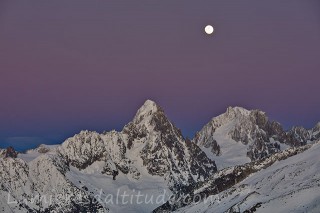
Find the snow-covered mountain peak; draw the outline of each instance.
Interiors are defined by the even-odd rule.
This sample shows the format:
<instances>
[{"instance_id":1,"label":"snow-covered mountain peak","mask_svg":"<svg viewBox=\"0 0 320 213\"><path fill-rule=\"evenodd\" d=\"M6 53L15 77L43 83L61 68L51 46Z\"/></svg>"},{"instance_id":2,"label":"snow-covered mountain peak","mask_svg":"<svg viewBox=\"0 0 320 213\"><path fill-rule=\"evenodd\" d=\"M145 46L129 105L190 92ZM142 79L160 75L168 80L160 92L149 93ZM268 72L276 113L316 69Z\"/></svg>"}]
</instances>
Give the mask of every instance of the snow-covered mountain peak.
<instances>
[{"instance_id":1,"label":"snow-covered mountain peak","mask_svg":"<svg viewBox=\"0 0 320 213\"><path fill-rule=\"evenodd\" d=\"M229 106L227 109L226 114L231 117L239 116L240 115L245 116L249 116L250 112L250 111L242 107L237 106L233 107Z\"/></svg>"},{"instance_id":2,"label":"snow-covered mountain peak","mask_svg":"<svg viewBox=\"0 0 320 213\"><path fill-rule=\"evenodd\" d=\"M248 156L252 160L262 159L289 146L300 146L316 140L320 138L320 126L319 122L313 129L308 130L303 127L299 126L294 127L285 133L280 123L273 121L269 121L266 113L260 110L248 110L241 107L228 107L226 112L214 118L198 132L193 140L198 145L214 160L223 167L245 162L246 162ZM230 160L234 158L234 162Z\"/></svg>"},{"instance_id":3,"label":"snow-covered mountain peak","mask_svg":"<svg viewBox=\"0 0 320 213\"><path fill-rule=\"evenodd\" d=\"M148 99L144 102L143 106L148 107L153 107L157 105L155 101Z\"/></svg>"},{"instance_id":4,"label":"snow-covered mountain peak","mask_svg":"<svg viewBox=\"0 0 320 213\"><path fill-rule=\"evenodd\" d=\"M210 126L211 131L215 132L217 128L219 128L223 126L229 126L228 128L232 126L234 127L238 126L240 128L252 129L252 125L256 125L260 127L264 127L268 121L268 116L267 118L266 113L260 110L248 110L244 108L235 106L237 107L228 107L225 113L222 114L211 119L211 120L206 126Z\"/></svg>"},{"instance_id":5,"label":"snow-covered mountain peak","mask_svg":"<svg viewBox=\"0 0 320 213\"><path fill-rule=\"evenodd\" d=\"M137 113L138 114L143 114L147 113L154 112L158 111L159 107L154 101L150 100L146 100L144 103L139 109Z\"/></svg>"},{"instance_id":6,"label":"snow-covered mountain peak","mask_svg":"<svg viewBox=\"0 0 320 213\"><path fill-rule=\"evenodd\" d=\"M250 110L240 107L228 107L226 112L216 117L215 117L198 132L193 140L197 144L215 161L221 161L220 163L222 167L234 165L241 163L247 162L249 158L253 160L262 158L279 150L273 142L270 142L270 138L279 130L282 134L282 129L278 127L277 123L269 122L265 112L258 110Z\"/></svg>"},{"instance_id":7,"label":"snow-covered mountain peak","mask_svg":"<svg viewBox=\"0 0 320 213\"><path fill-rule=\"evenodd\" d=\"M245 125L249 123L255 123L258 125L264 125L268 120L266 113L260 110L254 109L256 110L248 110L242 107L235 106L237 107L228 107L225 113L222 114L211 119L210 123L209 121L209 125L211 124L213 128L214 129L215 129L222 126L230 124L231 121L235 124L241 125Z\"/></svg>"},{"instance_id":8,"label":"snow-covered mountain peak","mask_svg":"<svg viewBox=\"0 0 320 213\"><path fill-rule=\"evenodd\" d=\"M124 128L122 132L125 133L131 132L134 130L135 134L134 132L135 137L139 135L140 135L139 138L148 134L149 133L153 132L172 131L178 131L178 130L169 120L166 116L164 110L158 105L154 102L150 100L147 100L139 109L131 122L127 124ZM180 131L178 134L182 139L182 135Z\"/></svg>"},{"instance_id":9,"label":"snow-covered mountain peak","mask_svg":"<svg viewBox=\"0 0 320 213\"><path fill-rule=\"evenodd\" d=\"M155 102L150 100L146 100L144 104L139 108L133 120L134 123L138 123L149 118L156 113L160 111L162 112L162 110L160 106L158 106Z\"/></svg>"},{"instance_id":10,"label":"snow-covered mountain peak","mask_svg":"<svg viewBox=\"0 0 320 213\"><path fill-rule=\"evenodd\" d=\"M208 158L200 149L197 145L184 139L181 132L167 117L161 107L154 102L149 100L148 99L138 111L132 122L127 124L122 131L122 133L127 140L127 149L131 152L139 153L143 162L143 164L147 169L149 174L163 177L171 187L176 187L179 185L187 185L207 178L216 171L216 164ZM185 162L191 162L190 166Z\"/></svg>"}]
</instances>

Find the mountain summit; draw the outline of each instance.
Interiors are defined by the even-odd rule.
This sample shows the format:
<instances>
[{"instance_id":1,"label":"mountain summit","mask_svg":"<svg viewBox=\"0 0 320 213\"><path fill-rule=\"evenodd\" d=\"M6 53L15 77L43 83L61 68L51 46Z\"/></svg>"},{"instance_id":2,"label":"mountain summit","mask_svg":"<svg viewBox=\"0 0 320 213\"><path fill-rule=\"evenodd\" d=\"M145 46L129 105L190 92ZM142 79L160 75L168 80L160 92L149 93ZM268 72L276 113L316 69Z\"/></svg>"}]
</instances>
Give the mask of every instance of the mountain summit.
<instances>
[{"instance_id":1,"label":"mountain summit","mask_svg":"<svg viewBox=\"0 0 320 213\"><path fill-rule=\"evenodd\" d=\"M133 120L134 121L136 121L138 119L142 119L155 113L160 110L161 112L162 110L154 101L150 100L146 100L143 105L139 108Z\"/></svg>"}]
</instances>

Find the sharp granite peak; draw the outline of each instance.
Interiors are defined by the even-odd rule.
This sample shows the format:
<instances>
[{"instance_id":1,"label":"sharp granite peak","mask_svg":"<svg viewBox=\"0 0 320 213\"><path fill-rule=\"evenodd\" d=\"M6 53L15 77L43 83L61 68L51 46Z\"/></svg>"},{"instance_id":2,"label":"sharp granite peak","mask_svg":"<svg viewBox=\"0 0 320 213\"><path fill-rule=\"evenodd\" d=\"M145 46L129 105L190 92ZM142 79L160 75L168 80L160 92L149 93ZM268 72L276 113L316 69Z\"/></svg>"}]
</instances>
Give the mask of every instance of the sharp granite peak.
<instances>
[{"instance_id":1,"label":"sharp granite peak","mask_svg":"<svg viewBox=\"0 0 320 213\"><path fill-rule=\"evenodd\" d=\"M189 141L186 141L182 135L181 131L173 125L166 116L162 108L153 101L147 100L136 114L132 122L128 123L121 132L127 140L126 143L128 150L134 149L137 144L143 143L142 148L139 152L143 161L143 165L147 166L147 168L150 174L164 176L165 178L173 188L191 184L205 179L217 170L214 161L211 161L199 147Z\"/></svg>"},{"instance_id":2,"label":"sharp granite peak","mask_svg":"<svg viewBox=\"0 0 320 213\"><path fill-rule=\"evenodd\" d=\"M159 119L161 118L160 122L162 122L160 125L172 124L166 116L163 110L158 104L151 100L146 100L143 105L139 108L132 121L127 124L124 128L122 132L127 130L128 126L133 125L145 128L151 131L150 127L151 128L155 125L154 123L157 118Z\"/></svg>"},{"instance_id":3,"label":"sharp granite peak","mask_svg":"<svg viewBox=\"0 0 320 213\"><path fill-rule=\"evenodd\" d=\"M300 127L295 127L286 133L278 122L268 120L267 114L259 110L248 110L241 107L228 107L225 113L214 118L200 130L192 140L185 139L180 131L167 117L163 109L153 101L147 99L136 113L132 120L120 131L109 131L101 133L85 130L67 139L60 145L41 145L37 148L23 153L16 153L12 147L0 151L0 211L9 212L119 212L119 205L96 201L94 196L101 190L105 191L101 195L103 201L110 193L114 196L121 190L134 190L143 192L154 196L159 195L159 188L166 191L166 201L173 194L188 193L207 182L211 178L228 168L239 168L234 170L236 175L239 169L247 169L253 172L252 165L291 147L293 148L307 146L320 138L320 122L311 131ZM121 205L121 210L126 212L135 208L138 212L150 212L160 205L156 203L150 204L141 205ZM40 196L60 194L66 193L72 200L65 200L61 197L48 204ZM10 196L16 205L8 205L5 199ZM228 186L239 180L230 176ZM292 150L292 155L299 153ZM236 165L247 165L241 168Z\"/></svg>"},{"instance_id":4,"label":"sharp granite peak","mask_svg":"<svg viewBox=\"0 0 320 213\"><path fill-rule=\"evenodd\" d=\"M155 113L159 110L163 110L157 105L157 103L153 101L148 99L148 100L145 101L143 105L139 108L133 120L135 120L135 119L147 114L151 115L151 114Z\"/></svg>"}]
</instances>

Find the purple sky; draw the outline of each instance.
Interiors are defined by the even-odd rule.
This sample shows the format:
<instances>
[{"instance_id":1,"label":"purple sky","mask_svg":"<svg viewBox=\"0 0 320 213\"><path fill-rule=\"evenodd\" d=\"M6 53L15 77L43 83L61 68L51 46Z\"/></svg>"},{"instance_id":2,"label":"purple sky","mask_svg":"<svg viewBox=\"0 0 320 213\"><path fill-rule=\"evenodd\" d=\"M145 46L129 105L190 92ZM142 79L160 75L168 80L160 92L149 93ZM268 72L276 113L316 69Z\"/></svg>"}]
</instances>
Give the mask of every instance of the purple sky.
<instances>
[{"instance_id":1,"label":"purple sky","mask_svg":"<svg viewBox=\"0 0 320 213\"><path fill-rule=\"evenodd\" d=\"M145 99L152 99L164 108L168 116L187 136L191 136L213 117L225 111L228 106L242 106L249 109L258 108L266 112L271 120L279 120L287 129L293 125L303 125L310 128L320 119L320 1L273 0L263 1L250 0L238 1L185 1L118 1L83 0L25 1L1 0L0 8L0 146L12 145L21 149L41 143L57 143L83 129L98 130L121 129L133 116ZM216 30L213 36L206 36L203 30L206 24L212 24Z\"/></svg>"}]
</instances>

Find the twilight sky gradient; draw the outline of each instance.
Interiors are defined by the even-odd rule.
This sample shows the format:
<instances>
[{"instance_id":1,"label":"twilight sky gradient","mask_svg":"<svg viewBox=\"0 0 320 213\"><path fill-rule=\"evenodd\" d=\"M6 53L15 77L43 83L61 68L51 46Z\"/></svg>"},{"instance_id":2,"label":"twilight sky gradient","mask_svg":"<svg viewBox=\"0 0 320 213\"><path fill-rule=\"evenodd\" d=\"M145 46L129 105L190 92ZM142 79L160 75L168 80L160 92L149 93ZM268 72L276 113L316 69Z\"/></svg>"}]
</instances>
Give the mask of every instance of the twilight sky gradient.
<instances>
[{"instance_id":1,"label":"twilight sky gradient","mask_svg":"<svg viewBox=\"0 0 320 213\"><path fill-rule=\"evenodd\" d=\"M181 129L185 135L191 136L213 117L225 111L228 106L239 105L250 109L257 108L267 112L270 119L280 121L287 129L293 125L303 125L310 128L320 119L320 1L316 0L277 0L259 1L253 0L233 1L227 0L185 1L144 1L113 1L86 0L22 1L0 0L0 147L12 145L21 150L42 143L59 143L83 129L102 131L102 130L121 129L133 116L145 99L152 99L162 106L171 120ZM207 36L202 29L209 23L215 27L214 36Z\"/></svg>"}]
</instances>

